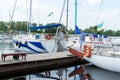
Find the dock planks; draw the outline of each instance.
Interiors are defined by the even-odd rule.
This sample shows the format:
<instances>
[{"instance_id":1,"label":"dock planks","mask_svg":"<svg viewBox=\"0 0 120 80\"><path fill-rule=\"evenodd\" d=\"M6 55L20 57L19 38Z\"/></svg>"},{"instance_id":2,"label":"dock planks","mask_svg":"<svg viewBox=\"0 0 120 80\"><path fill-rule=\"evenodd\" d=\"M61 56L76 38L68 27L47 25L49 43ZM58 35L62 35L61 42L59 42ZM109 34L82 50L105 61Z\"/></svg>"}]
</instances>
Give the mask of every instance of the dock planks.
<instances>
[{"instance_id":1,"label":"dock planks","mask_svg":"<svg viewBox=\"0 0 120 80\"><path fill-rule=\"evenodd\" d=\"M43 53L31 54L27 54L26 59L27 60L24 60L20 58L19 60L14 60L12 56L10 56L6 57L6 61L2 61L1 56L0 59L0 65L4 65L7 64L5 65L10 64L19 63L24 62L37 61L50 60L54 59L65 58L71 57L75 56L70 53L71 52L66 51L64 52L50 53Z\"/></svg>"},{"instance_id":2,"label":"dock planks","mask_svg":"<svg viewBox=\"0 0 120 80\"><path fill-rule=\"evenodd\" d=\"M17 76L29 74L31 73L42 72L50 70L58 69L72 66L81 64L85 64L87 62L83 61L82 61L78 58L70 53L71 52L66 51L64 52L51 53L31 54L27 54L26 59L26 60L21 59L17 60L12 60L14 59L10 56L7 57L5 61L0 61L0 79L3 78L5 78L11 76L11 77L13 76Z\"/></svg>"}]
</instances>

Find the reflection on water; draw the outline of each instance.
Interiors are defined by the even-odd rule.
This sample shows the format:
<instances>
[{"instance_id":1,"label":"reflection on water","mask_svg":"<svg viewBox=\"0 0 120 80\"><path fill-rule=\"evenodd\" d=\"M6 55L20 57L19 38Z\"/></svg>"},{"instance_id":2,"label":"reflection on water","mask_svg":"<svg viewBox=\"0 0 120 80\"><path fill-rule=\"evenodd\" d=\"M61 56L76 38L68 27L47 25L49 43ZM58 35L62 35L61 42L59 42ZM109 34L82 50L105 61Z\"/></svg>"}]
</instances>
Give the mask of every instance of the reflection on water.
<instances>
[{"instance_id":1,"label":"reflection on water","mask_svg":"<svg viewBox=\"0 0 120 80\"><path fill-rule=\"evenodd\" d=\"M113 72L109 71L99 68L98 68L94 66L88 66L87 68L86 66L86 71L90 74L92 79L95 80L119 80L120 78L120 73Z\"/></svg>"},{"instance_id":2,"label":"reflection on water","mask_svg":"<svg viewBox=\"0 0 120 80\"><path fill-rule=\"evenodd\" d=\"M77 74L70 77L69 77L71 72L74 72L75 71L75 67L71 67L66 69L62 69L50 71L50 76L46 76L45 72L32 74L25 76L20 77L18 78L19 77L12 79L9 80L119 80L120 78L120 73L113 72L102 69L92 65L89 65L82 68L84 69L82 73L79 66L76 70L78 70L78 72L81 71L79 72L81 73L77 73Z\"/></svg>"},{"instance_id":3,"label":"reflection on water","mask_svg":"<svg viewBox=\"0 0 120 80\"><path fill-rule=\"evenodd\" d=\"M77 74L76 80L119 80L120 78L120 73L113 72L99 68L95 66L91 65L87 66L83 68L84 70L85 71L78 73L80 74ZM76 75L72 76L75 77L75 76ZM80 72L80 69L79 70ZM74 71L75 71L75 70L74 69ZM72 70L72 72L73 72L73 71Z\"/></svg>"}]
</instances>

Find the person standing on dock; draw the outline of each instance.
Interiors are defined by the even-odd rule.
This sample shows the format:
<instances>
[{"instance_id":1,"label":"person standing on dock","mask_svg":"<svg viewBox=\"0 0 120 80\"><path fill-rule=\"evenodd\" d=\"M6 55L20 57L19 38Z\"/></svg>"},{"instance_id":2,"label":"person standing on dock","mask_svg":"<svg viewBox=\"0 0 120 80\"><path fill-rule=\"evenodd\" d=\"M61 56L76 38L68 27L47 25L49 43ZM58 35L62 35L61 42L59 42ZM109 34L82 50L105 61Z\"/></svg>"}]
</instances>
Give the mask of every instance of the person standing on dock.
<instances>
[{"instance_id":1,"label":"person standing on dock","mask_svg":"<svg viewBox=\"0 0 120 80\"><path fill-rule=\"evenodd\" d=\"M63 45L62 45L61 41L65 40L64 39L64 32L63 34L64 27L62 25L58 30L58 36L57 34L58 37L57 42L58 48L57 52L61 52L64 51Z\"/></svg>"},{"instance_id":2,"label":"person standing on dock","mask_svg":"<svg viewBox=\"0 0 120 80\"><path fill-rule=\"evenodd\" d=\"M80 29L80 40L79 38L80 44L80 50L82 50L85 40L85 35L82 29Z\"/></svg>"}]
</instances>

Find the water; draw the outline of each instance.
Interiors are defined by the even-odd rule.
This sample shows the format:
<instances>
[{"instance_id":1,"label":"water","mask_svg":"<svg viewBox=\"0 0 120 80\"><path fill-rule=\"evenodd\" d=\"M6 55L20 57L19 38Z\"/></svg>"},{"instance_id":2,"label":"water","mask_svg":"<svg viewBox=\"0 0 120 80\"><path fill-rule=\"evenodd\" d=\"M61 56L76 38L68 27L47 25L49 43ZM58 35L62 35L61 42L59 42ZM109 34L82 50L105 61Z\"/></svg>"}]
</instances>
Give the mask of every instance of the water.
<instances>
[{"instance_id":1,"label":"water","mask_svg":"<svg viewBox=\"0 0 120 80\"><path fill-rule=\"evenodd\" d=\"M87 80L119 80L120 78L120 73L113 72L102 69L92 65L83 65L83 71L84 72L79 72L79 69L78 70L78 71L79 73L76 74L71 77L69 77L69 74L75 70L77 70L77 68L79 68L79 66L81 65L78 65L76 69L74 66L72 67L70 67L62 69L54 70L47 72L49 76L49 72L50 72L50 76L48 77L47 78L45 72L43 72L31 74L21 76L8 79L2 79L5 80L83 80L83 79L86 73L88 76L86 77L90 79L84 79ZM9 51L10 52L14 52L13 44L12 43L11 44L12 40L5 40L4 42L1 40L0 43L0 53L5 53ZM4 43L4 47L3 44L3 43ZM4 48L4 52L3 50Z\"/></svg>"},{"instance_id":2,"label":"water","mask_svg":"<svg viewBox=\"0 0 120 80\"><path fill-rule=\"evenodd\" d=\"M58 72L61 70L54 70L49 72L51 72L51 76L49 78L45 77L45 72L33 74L20 77L17 77L13 79L14 78L8 80L84 80L83 77L84 75L82 74L88 74L90 78L91 79L84 79L87 80L119 80L120 78L120 73L113 72L102 69L92 65L91 65L84 67L85 69L86 70L82 73L80 73L71 77L68 77L68 76L74 69L74 67L71 67L67 68L67 72L66 69L62 69L61 72L61 76L62 77L58 76Z\"/></svg>"}]
</instances>

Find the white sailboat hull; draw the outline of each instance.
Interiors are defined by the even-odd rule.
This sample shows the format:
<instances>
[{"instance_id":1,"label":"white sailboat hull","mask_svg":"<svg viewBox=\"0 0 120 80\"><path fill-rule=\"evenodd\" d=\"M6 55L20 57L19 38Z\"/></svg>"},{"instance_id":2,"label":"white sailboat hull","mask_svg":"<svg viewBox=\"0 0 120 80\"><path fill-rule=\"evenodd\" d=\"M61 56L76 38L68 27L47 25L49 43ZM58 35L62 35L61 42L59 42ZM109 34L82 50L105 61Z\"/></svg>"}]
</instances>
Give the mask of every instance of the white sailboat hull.
<instances>
[{"instance_id":1,"label":"white sailboat hull","mask_svg":"<svg viewBox=\"0 0 120 80\"><path fill-rule=\"evenodd\" d=\"M83 58L88 61L101 68L112 71L116 72L120 72L120 58L113 57L109 57L105 56L95 55L93 54L90 58L86 57Z\"/></svg>"},{"instance_id":2,"label":"white sailboat hull","mask_svg":"<svg viewBox=\"0 0 120 80\"><path fill-rule=\"evenodd\" d=\"M15 50L21 52L34 53L41 53L52 52L56 52L58 47L57 48L57 44L56 44L55 40L50 39L52 40L47 40L43 39L45 40L35 39L30 39L32 40L26 39L13 39Z\"/></svg>"}]
</instances>

